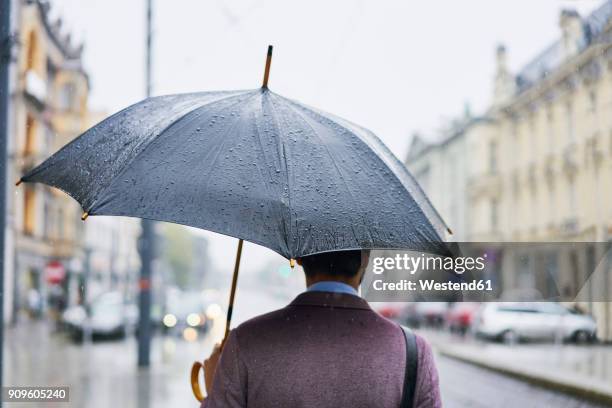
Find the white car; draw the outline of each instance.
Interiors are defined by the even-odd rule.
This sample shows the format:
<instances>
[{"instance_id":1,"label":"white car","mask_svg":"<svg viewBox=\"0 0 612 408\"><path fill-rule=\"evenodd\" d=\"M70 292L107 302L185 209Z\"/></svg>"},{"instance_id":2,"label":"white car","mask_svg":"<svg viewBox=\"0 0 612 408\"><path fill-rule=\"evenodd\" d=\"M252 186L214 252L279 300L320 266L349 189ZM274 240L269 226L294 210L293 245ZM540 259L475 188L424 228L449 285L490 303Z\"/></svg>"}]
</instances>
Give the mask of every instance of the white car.
<instances>
[{"instance_id":1,"label":"white car","mask_svg":"<svg viewBox=\"0 0 612 408\"><path fill-rule=\"evenodd\" d=\"M138 310L135 304L125 302L123 294L118 292L108 292L102 294L94 299L91 303L89 309L89 321L87 311L84 306L74 306L65 310L62 316L62 323L75 341L81 341L87 325L93 336L122 336L135 330L138 319Z\"/></svg>"},{"instance_id":2,"label":"white car","mask_svg":"<svg viewBox=\"0 0 612 408\"><path fill-rule=\"evenodd\" d=\"M478 336L498 339L508 343L512 343L521 340L542 340L547 339L570 340L583 343L596 340L596 323L592 317L569 309L558 303L551 302L521 303L502 302L484 304L476 321L476 332Z\"/></svg>"}]
</instances>

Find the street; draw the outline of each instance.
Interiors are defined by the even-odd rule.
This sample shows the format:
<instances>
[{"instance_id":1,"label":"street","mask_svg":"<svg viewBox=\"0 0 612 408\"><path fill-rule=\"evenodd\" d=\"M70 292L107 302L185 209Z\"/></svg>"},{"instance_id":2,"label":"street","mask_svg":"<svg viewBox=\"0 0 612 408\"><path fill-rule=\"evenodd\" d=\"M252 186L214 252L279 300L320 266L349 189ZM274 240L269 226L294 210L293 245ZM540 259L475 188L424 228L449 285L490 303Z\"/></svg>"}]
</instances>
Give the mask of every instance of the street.
<instances>
[{"instance_id":1,"label":"street","mask_svg":"<svg viewBox=\"0 0 612 408\"><path fill-rule=\"evenodd\" d=\"M192 361L207 355L212 343L208 337L202 342L189 343L177 338L162 338L158 336L153 343L153 363L151 369L139 371L136 367L136 344L133 339L114 341L97 342L88 346L75 345L66 341L62 335L46 335L48 328L45 324L34 324L26 331L24 327L11 331L7 343L7 363L6 367L7 385L70 385L70 404L48 404L48 406L100 407L117 406L146 408L176 406L196 406L189 384L188 374ZM585 402L516 380L503 375L446 357L437 354L437 358L444 406L451 408L476 407L597 407L598 405ZM34 404L24 404L24 406L41 406Z\"/></svg>"},{"instance_id":2,"label":"street","mask_svg":"<svg viewBox=\"0 0 612 408\"><path fill-rule=\"evenodd\" d=\"M187 342L176 336L156 336L152 345L152 364L149 370L139 370L136 366L136 341L132 338L81 345L70 343L62 333L53 333L49 324L44 322L24 322L8 331L5 346L6 363L5 367L6 385L24 386L29 385L66 385L70 387L70 404L54 403L46 406L104 407L113 406L146 408L176 406L197 406L189 385L189 371L193 361L206 357L223 332L223 315L215 323L208 334L194 342ZM598 407L593 404L490 371L437 354L437 360L444 406L453 408L470 407ZM237 297L236 324L258 314L280 307L287 303L289 299L269 296L260 291L242 290ZM424 336L434 338L434 333L423 332ZM40 406L40 404L23 404L23 406Z\"/></svg>"}]
</instances>

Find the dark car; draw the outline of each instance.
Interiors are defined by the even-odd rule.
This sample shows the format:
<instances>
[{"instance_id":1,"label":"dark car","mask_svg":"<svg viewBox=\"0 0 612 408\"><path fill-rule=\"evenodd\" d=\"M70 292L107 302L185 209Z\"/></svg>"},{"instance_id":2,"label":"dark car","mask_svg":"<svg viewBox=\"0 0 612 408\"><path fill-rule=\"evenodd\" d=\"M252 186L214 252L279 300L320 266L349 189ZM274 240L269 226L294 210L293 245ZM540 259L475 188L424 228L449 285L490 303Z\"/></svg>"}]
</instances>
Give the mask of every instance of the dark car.
<instances>
[{"instance_id":1,"label":"dark car","mask_svg":"<svg viewBox=\"0 0 612 408\"><path fill-rule=\"evenodd\" d=\"M205 299L201 292L180 292L170 296L166 304L165 313L162 319L163 329L165 333L172 333L180 335L188 341L195 340L200 332L206 331L208 327L206 313L206 304Z\"/></svg>"}]
</instances>

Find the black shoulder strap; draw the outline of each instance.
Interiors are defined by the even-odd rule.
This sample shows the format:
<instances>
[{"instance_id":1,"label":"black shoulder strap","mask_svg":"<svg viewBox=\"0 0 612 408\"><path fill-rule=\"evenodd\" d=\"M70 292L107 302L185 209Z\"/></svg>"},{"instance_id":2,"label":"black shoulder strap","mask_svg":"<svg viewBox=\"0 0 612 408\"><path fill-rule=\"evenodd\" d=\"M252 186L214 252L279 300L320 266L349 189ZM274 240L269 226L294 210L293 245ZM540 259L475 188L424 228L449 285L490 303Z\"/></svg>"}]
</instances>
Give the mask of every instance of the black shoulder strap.
<instances>
[{"instance_id":1,"label":"black shoulder strap","mask_svg":"<svg viewBox=\"0 0 612 408\"><path fill-rule=\"evenodd\" d=\"M406 365L403 390L402 400L400 408L413 408L415 390L417 381L418 353L415 334L408 328L401 326L406 342Z\"/></svg>"}]
</instances>

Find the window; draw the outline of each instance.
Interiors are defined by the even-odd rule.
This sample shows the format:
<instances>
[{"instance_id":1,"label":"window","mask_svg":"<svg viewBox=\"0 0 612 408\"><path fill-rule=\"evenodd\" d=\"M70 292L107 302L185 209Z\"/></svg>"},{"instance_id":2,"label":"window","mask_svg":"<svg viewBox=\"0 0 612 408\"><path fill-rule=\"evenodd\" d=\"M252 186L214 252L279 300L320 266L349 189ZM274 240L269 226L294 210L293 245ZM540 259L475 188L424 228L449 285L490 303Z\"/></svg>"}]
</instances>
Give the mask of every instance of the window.
<instances>
[{"instance_id":1,"label":"window","mask_svg":"<svg viewBox=\"0 0 612 408\"><path fill-rule=\"evenodd\" d=\"M575 182L572 178L568 182L568 192L569 216L573 218L576 214L576 189Z\"/></svg>"},{"instance_id":2,"label":"window","mask_svg":"<svg viewBox=\"0 0 612 408\"><path fill-rule=\"evenodd\" d=\"M567 130L566 128L568 144L569 143L573 143L575 141L574 126L573 110L571 102L566 103L566 124Z\"/></svg>"},{"instance_id":3,"label":"window","mask_svg":"<svg viewBox=\"0 0 612 408\"><path fill-rule=\"evenodd\" d=\"M497 173L497 143L494 139L489 142L489 171L492 175Z\"/></svg>"},{"instance_id":4,"label":"window","mask_svg":"<svg viewBox=\"0 0 612 408\"><path fill-rule=\"evenodd\" d=\"M70 110L73 106L76 93L76 86L72 83L67 83L62 86L60 91L59 98L60 109L65 110Z\"/></svg>"},{"instance_id":5,"label":"window","mask_svg":"<svg viewBox=\"0 0 612 408\"><path fill-rule=\"evenodd\" d=\"M557 204L555 200L555 191L552 185L548 185L548 206L549 210L548 213L549 223L551 226L554 224L556 216L556 210Z\"/></svg>"},{"instance_id":6,"label":"window","mask_svg":"<svg viewBox=\"0 0 612 408\"><path fill-rule=\"evenodd\" d=\"M549 303L545 302L537 305L538 308L540 313L552 314L561 315L568 313L568 310L561 305L554 303Z\"/></svg>"},{"instance_id":7,"label":"window","mask_svg":"<svg viewBox=\"0 0 612 408\"><path fill-rule=\"evenodd\" d=\"M497 231L498 227L498 203L497 199L492 199L490 203L490 217L491 231Z\"/></svg>"},{"instance_id":8,"label":"window","mask_svg":"<svg viewBox=\"0 0 612 408\"><path fill-rule=\"evenodd\" d=\"M588 108L589 112L595 114L597 110L597 95L595 91L593 90L592 89L589 93L589 106Z\"/></svg>"},{"instance_id":9,"label":"window","mask_svg":"<svg viewBox=\"0 0 612 408\"><path fill-rule=\"evenodd\" d=\"M548 142L548 148L549 152L553 153L555 149L554 130L554 115L552 106L548 108L546 115L547 120Z\"/></svg>"},{"instance_id":10,"label":"window","mask_svg":"<svg viewBox=\"0 0 612 408\"><path fill-rule=\"evenodd\" d=\"M595 90L591 90L589 93L588 110L589 112L592 116L592 122L594 126L596 131L598 130L599 126L599 115L597 109L597 94Z\"/></svg>"},{"instance_id":11,"label":"window","mask_svg":"<svg viewBox=\"0 0 612 408\"><path fill-rule=\"evenodd\" d=\"M537 134L536 121L533 115L529 120L528 124L529 128L529 157L530 161L532 164L536 161L537 155L537 145L536 140Z\"/></svg>"},{"instance_id":12,"label":"window","mask_svg":"<svg viewBox=\"0 0 612 408\"><path fill-rule=\"evenodd\" d=\"M23 228L25 234L30 235L34 234L35 226L35 190L31 187L27 186L25 189L24 198Z\"/></svg>"},{"instance_id":13,"label":"window","mask_svg":"<svg viewBox=\"0 0 612 408\"><path fill-rule=\"evenodd\" d=\"M51 224L52 216L52 211L50 199L50 194L46 191L43 208L43 215L44 235L47 239L52 237L52 222Z\"/></svg>"}]
</instances>

